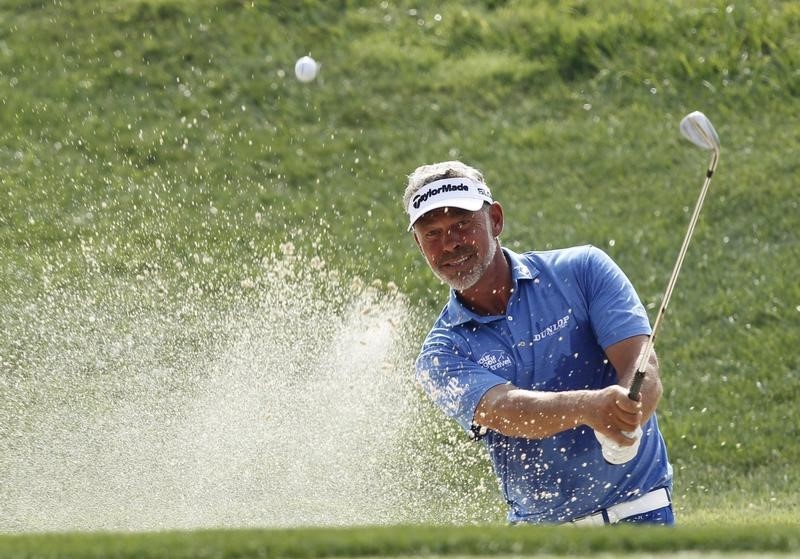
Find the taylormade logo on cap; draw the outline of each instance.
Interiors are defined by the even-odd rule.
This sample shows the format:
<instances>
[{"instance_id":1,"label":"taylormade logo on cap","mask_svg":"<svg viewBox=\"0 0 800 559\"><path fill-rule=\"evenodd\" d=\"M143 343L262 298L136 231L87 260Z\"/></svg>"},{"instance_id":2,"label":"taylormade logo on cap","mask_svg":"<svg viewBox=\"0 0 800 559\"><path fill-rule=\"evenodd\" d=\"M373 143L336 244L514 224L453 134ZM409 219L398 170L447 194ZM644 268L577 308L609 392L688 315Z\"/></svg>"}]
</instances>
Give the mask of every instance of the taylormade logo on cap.
<instances>
[{"instance_id":1,"label":"taylormade logo on cap","mask_svg":"<svg viewBox=\"0 0 800 559\"><path fill-rule=\"evenodd\" d=\"M409 231L420 217L431 210L446 207L454 207L472 211L476 211L481 208L484 202L493 203L491 192L487 186L472 179L459 177L442 179L427 184L421 188L417 192L411 199L407 210L410 218Z\"/></svg>"},{"instance_id":2,"label":"taylormade logo on cap","mask_svg":"<svg viewBox=\"0 0 800 559\"><path fill-rule=\"evenodd\" d=\"M462 191L469 192L469 186L462 183L454 184L448 183L433 189L429 189L424 193L415 195L412 200L412 204L415 209L419 209L420 205L431 197L445 192Z\"/></svg>"}]
</instances>

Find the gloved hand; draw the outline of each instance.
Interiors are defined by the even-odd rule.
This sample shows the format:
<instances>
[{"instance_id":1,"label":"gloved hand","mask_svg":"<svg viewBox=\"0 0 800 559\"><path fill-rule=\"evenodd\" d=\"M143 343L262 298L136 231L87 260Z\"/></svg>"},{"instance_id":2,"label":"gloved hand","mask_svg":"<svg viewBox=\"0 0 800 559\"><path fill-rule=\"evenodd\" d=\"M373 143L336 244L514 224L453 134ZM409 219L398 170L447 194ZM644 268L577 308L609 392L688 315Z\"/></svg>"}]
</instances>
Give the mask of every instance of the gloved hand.
<instances>
[{"instance_id":1,"label":"gloved hand","mask_svg":"<svg viewBox=\"0 0 800 559\"><path fill-rule=\"evenodd\" d=\"M643 432L640 425L635 431L630 433L624 432L625 436L635 440L634 444L630 446L622 446L607 436L595 431L595 435L600 443L604 459L611 464L622 464L627 462L634 458L638 452Z\"/></svg>"}]
</instances>

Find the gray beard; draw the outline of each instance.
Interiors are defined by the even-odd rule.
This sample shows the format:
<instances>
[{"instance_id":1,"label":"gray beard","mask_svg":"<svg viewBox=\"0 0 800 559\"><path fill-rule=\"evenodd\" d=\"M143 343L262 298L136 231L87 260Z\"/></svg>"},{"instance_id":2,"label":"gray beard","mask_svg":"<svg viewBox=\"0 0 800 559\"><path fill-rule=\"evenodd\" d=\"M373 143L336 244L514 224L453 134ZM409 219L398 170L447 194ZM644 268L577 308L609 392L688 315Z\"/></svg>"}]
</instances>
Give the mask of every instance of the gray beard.
<instances>
[{"instance_id":1,"label":"gray beard","mask_svg":"<svg viewBox=\"0 0 800 559\"><path fill-rule=\"evenodd\" d=\"M453 279L448 278L441 274L436 269L432 268L435 275L443 282L447 284L453 289L457 291L463 291L471 288L479 281L488 268L496 253L498 244L495 239L490 245L489 249L486 254L484 260L468 274L463 276L459 276Z\"/></svg>"}]
</instances>

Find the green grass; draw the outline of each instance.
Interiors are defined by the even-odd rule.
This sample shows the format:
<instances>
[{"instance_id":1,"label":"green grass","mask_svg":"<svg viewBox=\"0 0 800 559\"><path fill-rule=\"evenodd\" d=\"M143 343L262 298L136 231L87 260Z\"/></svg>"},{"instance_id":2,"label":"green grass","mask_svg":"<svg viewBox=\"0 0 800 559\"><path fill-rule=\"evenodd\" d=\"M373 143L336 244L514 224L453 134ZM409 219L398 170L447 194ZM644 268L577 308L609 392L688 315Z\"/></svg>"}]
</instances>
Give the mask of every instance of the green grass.
<instances>
[{"instance_id":1,"label":"green grass","mask_svg":"<svg viewBox=\"0 0 800 559\"><path fill-rule=\"evenodd\" d=\"M225 296L259 273L261 259L288 241L325 258L343 273L395 283L414 305L417 342L447 295L425 267L405 228L400 200L406 175L419 164L456 157L481 168L506 212L505 246L524 251L591 242L610 252L630 276L651 313L655 313L702 180L707 158L676 133L681 116L699 108L714 122L722 142L721 161L658 343L666 389L659 415L675 469L676 508L680 523L706 526L796 523L798 518L800 369L795 343L800 326L800 215L796 193L800 67L800 6L791 2L768 1L458 2L423 3L413 10L390 2L121 0L66 3L14 0L0 6L0 323L5 331L20 332L27 305L59 289L89 292L101 282L127 284L155 276L171 298L197 285L207 297ZM5 335L0 342L4 378L13 380L36 349ZM309 52L323 64L317 81L302 85L292 76L294 59ZM444 462L455 446L449 433L430 432L432 453ZM722 540L772 533L749 527L726 532ZM415 550L386 547L343 554L405 554ZM477 457L473 480L491 479ZM478 544L473 550L445 549L442 553L486 553ZM454 475L453 488L474 482Z\"/></svg>"},{"instance_id":2,"label":"green grass","mask_svg":"<svg viewBox=\"0 0 800 559\"><path fill-rule=\"evenodd\" d=\"M750 554L788 556L800 553L800 541L793 526L752 526L735 530L720 528L649 528L622 526L611 529L553 527L441 527L395 526L396 527L299 529L287 530L209 531L139 534L55 534L32 536L0 536L0 555L9 559L62 557L83 558L110 557L169 558L284 557L288 558L450 556L462 557L529 556L597 556L597 553L639 556L656 553L666 556L703 556L715 552L734 557Z\"/></svg>"}]
</instances>

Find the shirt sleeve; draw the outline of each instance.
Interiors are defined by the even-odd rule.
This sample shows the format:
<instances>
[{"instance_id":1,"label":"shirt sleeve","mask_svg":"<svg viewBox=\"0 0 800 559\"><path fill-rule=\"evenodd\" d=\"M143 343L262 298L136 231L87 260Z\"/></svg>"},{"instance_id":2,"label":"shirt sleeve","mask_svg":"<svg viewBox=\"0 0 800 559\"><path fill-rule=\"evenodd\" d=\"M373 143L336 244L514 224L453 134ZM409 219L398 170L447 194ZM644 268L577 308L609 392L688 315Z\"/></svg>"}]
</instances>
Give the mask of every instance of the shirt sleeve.
<instances>
[{"instance_id":1,"label":"shirt sleeve","mask_svg":"<svg viewBox=\"0 0 800 559\"><path fill-rule=\"evenodd\" d=\"M590 245L587 249L584 272L584 283L590 319L596 338L603 349L618 342L636 335L651 335L651 329L647 313L630 281L618 265L603 251Z\"/></svg>"},{"instance_id":2,"label":"shirt sleeve","mask_svg":"<svg viewBox=\"0 0 800 559\"><path fill-rule=\"evenodd\" d=\"M507 380L490 372L470 359L470 351L465 341L447 330L435 328L427 337L416 363L416 378L422 388L435 404L448 416L456 420L461 427L467 431L471 430L475 411L481 399L490 388L508 382Z\"/></svg>"}]
</instances>

